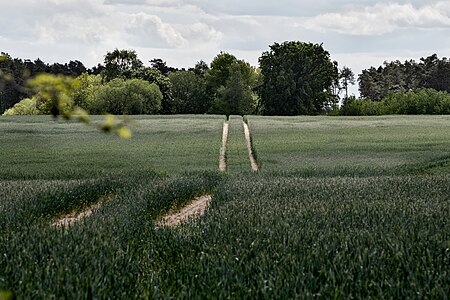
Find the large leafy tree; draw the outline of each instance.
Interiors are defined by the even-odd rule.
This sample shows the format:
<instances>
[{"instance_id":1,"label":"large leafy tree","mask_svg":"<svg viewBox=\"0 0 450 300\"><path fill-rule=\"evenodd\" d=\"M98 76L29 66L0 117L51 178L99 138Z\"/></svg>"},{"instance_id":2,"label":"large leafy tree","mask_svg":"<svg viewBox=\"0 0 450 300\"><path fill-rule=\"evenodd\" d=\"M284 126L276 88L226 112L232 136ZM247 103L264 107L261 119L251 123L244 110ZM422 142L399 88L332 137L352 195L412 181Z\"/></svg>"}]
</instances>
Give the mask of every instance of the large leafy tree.
<instances>
[{"instance_id":1,"label":"large leafy tree","mask_svg":"<svg viewBox=\"0 0 450 300\"><path fill-rule=\"evenodd\" d=\"M254 109L250 109L256 107L257 97L254 91L259 82L259 74L256 69L250 66L247 62L237 59L234 55L224 52L222 52L215 57L211 63L211 67L207 71L205 76L208 84L209 91L214 99L211 110L212 113L237 114L241 115L246 114L253 113Z\"/></svg>"},{"instance_id":2,"label":"large leafy tree","mask_svg":"<svg viewBox=\"0 0 450 300\"><path fill-rule=\"evenodd\" d=\"M126 78L131 78L133 72L138 70L143 67L143 63L138 57L134 50L122 50L116 49L112 52L108 52L105 56L104 61L105 66L103 72L103 77L106 82L119 77Z\"/></svg>"},{"instance_id":3,"label":"large leafy tree","mask_svg":"<svg viewBox=\"0 0 450 300\"><path fill-rule=\"evenodd\" d=\"M160 68L167 67L169 69L161 59L155 59L151 61L153 67L145 67L134 50L120 50L116 49L111 52L108 52L105 56L105 66L102 72L103 80L107 82L117 78L128 79L141 79L149 82L150 83L155 83L159 88L163 96L160 113L167 114L173 113L173 106L172 85L169 79L161 73ZM170 68L171 71L174 68Z\"/></svg>"},{"instance_id":4,"label":"large leafy tree","mask_svg":"<svg viewBox=\"0 0 450 300\"><path fill-rule=\"evenodd\" d=\"M332 86L338 76L338 72L337 63L331 61L329 53L321 45L296 41L290 41L280 44L276 43L270 46L270 50L263 53L259 60L261 70L263 77L262 84L260 90L261 101L264 108L264 113L270 115L298 115L303 114L314 115L319 113L333 101Z\"/></svg>"},{"instance_id":5,"label":"large leafy tree","mask_svg":"<svg viewBox=\"0 0 450 300\"><path fill-rule=\"evenodd\" d=\"M211 99L207 91L206 81L204 77L195 73L192 71L178 71L174 72L171 72L168 76L172 84L173 100L173 112L180 114L200 114L207 113L210 106Z\"/></svg>"},{"instance_id":6,"label":"large leafy tree","mask_svg":"<svg viewBox=\"0 0 450 300\"><path fill-rule=\"evenodd\" d=\"M246 81L238 65L235 65L230 68L230 75L225 85L220 87L217 92L216 105L219 104L223 114L224 113L227 115L237 114L241 115L250 114L254 113L256 104L255 98L250 86Z\"/></svg>"},{"instance_id":7,"label":"large leafy tree","mask_svg":"<svg viewBox=\"0 0 450 300\"><path fill-rule=\"evenodd\" d=\"M151 66L154 68L159 70L160 71L162 75L167 76L172 72L178 71L176 70L178 69L171 67L167 66L167 63L161 59L159 58L155 58L151 60L150 59Z\"/></svg>"},{"instance_id":8,"label":"large leafy tree","mask_svg":"<svg viewBox=\"0 0 450 300\"><path fill-rule=\"evenodd\" d=\"M145 80L151 83L155 83L159 88L163 96L161 105L161 109L160 113L165 114L170 114L174 113L174 108L173 101L174 103L172 88L172 84L169 78L161 73L158 69L151 67L142 67L132 73L131 77L140 79Z\"/></svg>"},{"instance_id":9,"label":"large leafy tree","mask_svg":"<svg viewBox=\"0 0 450 300\"><path fill-rule=\"evenodd\" d=\"M194 72L194 73L203 77L205 77L208 70L209 70L209 66L208 65L205 61L201 60L195 64L194 68L193 68L189 70Z\"/></svg>"}]
</instances>

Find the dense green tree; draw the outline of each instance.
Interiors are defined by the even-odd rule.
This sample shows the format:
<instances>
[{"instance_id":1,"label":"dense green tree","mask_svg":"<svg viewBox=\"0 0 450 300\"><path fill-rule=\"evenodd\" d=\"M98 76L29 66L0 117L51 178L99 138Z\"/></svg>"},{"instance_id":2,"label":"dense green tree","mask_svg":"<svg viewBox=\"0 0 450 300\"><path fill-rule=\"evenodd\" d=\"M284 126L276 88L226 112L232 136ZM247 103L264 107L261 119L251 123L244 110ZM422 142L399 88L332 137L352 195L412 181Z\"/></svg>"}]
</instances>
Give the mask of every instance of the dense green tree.
<instances>
[{"instance_id":1,"label":"dense green tree","mask_svg":"<svg viewBox=\"0 0 450 300\"><path fill-rule=\"evenodd\" d=\"M209 69L206 73L206 77L209 85L215 92L220 87L225 85L230 76L230 69L232 65L238 63L238 59L233 55L225 52L222 52L216 56L211 63Z\"/></svg>"},{"instance_id":2,"label":"dense green tree","mask_svg":"<svg viewBox=\"0 0 450 300\"><path fill-rule=\"evenodd\" d=\"M99 92L102 87L102 79L100 75L90 75L85 73L75 78L78 82L78 88L74 91L73 96L73 101L75 106L79 107L84 109L90 113L102 113L97 110L97 106L98 96Z\"/></svg>"},{"instance_id":3,"label":"dense green tree","mask_svg":"<svg viewBox=\"0 0 450 300\"><path fill-rule=\"evenodd\" d=\"M133 50L122 50L116 49L111 52L107 52L104 59L104 63L105 67L102 74L105 81L107 82L119 77L124 78L131 78L133 73L143 67L143 63L139 59L135 51Z\"/></svg>"},{"instance_id":4,"label":"dense green tree","mask_svg":"<svg viewBox=\"0 0 450 300\"><path fill-rule=\"evenodd\" d=\"M160 113L167 114L173 113L173 106L172 85L170 81L160 70L160 69L168 73L174 68L167 67L165 62L160 59L155 59L149 62L153 65L150 67L145 67L138 57L135 51L131 50L120 50L116 49L112 52L108 52L105 56L105 66L102 72L103 77L105 82L118 78L129 79L141 79L157 85L162 93L163 96L161 109Z\"/></svg>"},{"instance_id":5,"label":"dense green tree","mask_svg":"<svg viewBox=\"0 0 450 300\"><path fill-rule=\"evenodd\" d=\"M313 115L318 114L333 101L332 85L338 76L337 63L330 60L330 54L323 49L322 45L292 41L280 44L276 43L270 47L270 51L264 52L259 59L260 66L263 77L263 81L260 90L261 101L264 107L264 113L270 115L297 115L304 114Z\"/></svg>"},{"instance_id":6,"label":"dense green tree","mask_svg":"<svg viewBox=\"0 0 450 300\"><path fill-rule=\"evenodd\" d=\"M207 113L211 103L211 98L207 91L207 86L205 78L200 75L198 75L192 71L177 71L175 72L171 72L168 76L172 84L173 99L173 112L179 114L200 114Z\"/></svg>"},{"instance_id":7,"label":"dense green tree","mask_svg":"<svg viewBox=\"0 0 450 300\"><path fill-rule=\"evenodd\" d=\"M194 68L191 69L194 73L203 77L205 77L207 72L209 69L209 67L207 63L202 60L201 60L195 64Z\"/></svg>"},{"instance_id":8,"label":"dense green tree","mask_svg":"<svg viewBox=\"0 0 450 300\"><path fill-rule=\"evenodd\" d=\"M26 67L24 63L21 59L14 59L9 55L2 52L0 55L0 113L2 113L7 109L11 107L22 99L28 96L28 91L25 86L26 81L30 78L30 71Z\"/></svg>"},{"instance_id":9,"label":"dense green tree","mask_svg":"<svg viewBox=\"0 0 450 300\"><path fill-rule=\"evenodd\" d=\"M433 89L418 89L416 90L412 90L405 92L392 93L385 97L380 103L380 111L384 114L450 114L450 94L445 91L437 91Z\"/></svg>"},{"instance_id":10,"label":"dense green tree","mask_svg":"<svg viewBox=\"0 0 450 300\"><path fill-rule=\"evenodd\" d=\"M421 58L422 72L424 75L420 85L420 87L426 88L430 88L439 91L445 91L450 92L450 60L444 57L443 59L439 59L436 54L434 54L426 58Z\"/></svg>"},{"instance_id":11,"label":"dense green tree","mask_svg":"<svg viewBox=\"0 0 450 300\"><path fill-rule=\"evenodd\" d=\"M354 96L350 96L345 98L339 112L340 112L340 115L351 116L374 115L381 114L379 102L374 102L368 99L358 99Z\"/></svg>"},{"instance_id":12,"label":"dense green tree","mask_svg":"<svg viewBox=\"0 0 450 300\"><path fill-rule=\"evenodd\" d=\"M141 79L149 82L150 83L155 83L159 88L163 96L162 101L160 113L165 114L170 114L174 113L173 101L174 103L172 88L172 84L169 78L161 74L161 73L158 69L150 67L143 67L133 72L131 77Z\"/></svg>"},{"instance_id":13,"label":"dense green tree","mask_svg":"<svg viewBox=\"0 0 450 300\"><path fill-rule=\"evenodd\" d=\"M211 111L215 113L223 113L227 115L238 115L253 114L255 111L257 101L256 100L256 96L252 91L248 83L241 72L239 65L235 64L230 67L230 72L229 77L225 85L219 87Z\"/></svg>"},{"instance_id":14,"label":"dense green tree","mask_svg":"<svg viewBox=\"0 0 450 300\"><path fill-rule=\"evenodd\" d=\"M411 115L416 114L450 114L450 94L445 91L437 91L433 89L416 89L404 92L394 92L389 94L380 101L373 101L369 99L356 99L353 95L343 100L343 104L339 111L341 115L353 115L357 116L362 115L379 115L402 114L407 114Z\"/></svg>"},{"instance_id":15,"label":"dense green tree","mask_svg":"<svg viewBox=\"0 0 450 300\"><path fill-rule=\"evenodd\" d=\"M155 58L155 59L150 60L151 66L156 69L160 71L162 75L167 76L172 72L178 71L176 70L178 69L171 67L167 66L166 62L159 58Z\"/></svg>"},{"instance_id":16,"label":"dense green tree","mask_svg":"<svg viewBox=\"0 0 450 300\"><path fill-rule=\"evenodd\" d=\"M258 98L255 92L256 87L260 84L260 74L256 69L246 62L238 59L232 54L222 52L213 59L210 67L205 76L207 81L210 94L214 99L212 107L210 111L214 113L237 114L241 115L246 114L253 113L257 104ZM238 95L245 98L239 99ZM234 92L232 89L236 89Z\"/></svg>"}]
</instances>

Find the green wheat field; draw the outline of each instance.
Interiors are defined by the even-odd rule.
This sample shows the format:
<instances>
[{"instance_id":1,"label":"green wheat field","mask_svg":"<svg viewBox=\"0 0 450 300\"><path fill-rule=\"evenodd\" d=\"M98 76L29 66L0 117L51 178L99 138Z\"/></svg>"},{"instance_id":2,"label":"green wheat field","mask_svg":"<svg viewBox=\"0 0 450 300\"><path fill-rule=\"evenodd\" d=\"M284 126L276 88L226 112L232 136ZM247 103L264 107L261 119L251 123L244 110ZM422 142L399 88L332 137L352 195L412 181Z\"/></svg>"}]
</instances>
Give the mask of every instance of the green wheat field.
<instances>
[{"instance_id":1,"label":"green wheat field","mask_svg":"<svg viewBox=\"0 0 450 300\"><path fill-rule=\"evenodd\" d=\"M3 295L12 293L19 299L133 299L137 298L238 299L368 299L448 299L450 295L450 116L328 117L244 117L251 130L253 150L260 168L259 173L251 170L241 116L231 116L226 154L227 172L220 172L218 166L224 116L132 116L133 139L124 140L81 124L55 120L48 116L0 117L0 290ZM179 209L196 196L212 194L212 204L202 217L192 218L175 228L157 226L156 221L171 209ZM92 214L69 226L53 226L54 222L63 216L90 207L95 203Z\"/></svg>"}]
</instances>

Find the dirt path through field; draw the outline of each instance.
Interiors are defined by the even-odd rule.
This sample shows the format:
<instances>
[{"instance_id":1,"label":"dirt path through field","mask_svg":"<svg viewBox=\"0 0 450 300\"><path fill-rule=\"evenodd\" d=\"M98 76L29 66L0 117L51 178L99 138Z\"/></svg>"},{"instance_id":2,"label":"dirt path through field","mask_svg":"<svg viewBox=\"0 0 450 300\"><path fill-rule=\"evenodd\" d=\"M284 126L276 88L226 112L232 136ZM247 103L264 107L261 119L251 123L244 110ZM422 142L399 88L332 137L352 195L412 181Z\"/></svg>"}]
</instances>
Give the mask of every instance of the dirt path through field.
<instances>
[{"instance_id":1,"label":"dirt path through field","mask_svg":"<svg viewBox=\"0 0 450 300\"><path fill-rule=\"evenodd\" d=\"M206 195L196 198L190 203L184 207L177 213L170 213L162 218L161 220L156 223L157 227L167 226L170 227L175 227L180 225L184 221L190 218L203 215L210 204L212 199L211 195Z\"/></svg>"},{"instance_id":2,"label":"dirt path through field","mask_svg":"<svg viewBox=\"0 0 450 300\"><path fill-rule=\"evenodd\" d=\"M244 130L246 142L248 150L249 159L251 164L251 167L253 171L257 172L259 171L259 167L253 153L251 140L251 136L250 131L248 125L244 120L243 122Z\"/></svg>"},{"instance_id":3,"label":"dirt path through field","mask_svg":"<svg viewBox=\"0 0 450 300\"><path fill-rule=\"evenodd\" d=\"M221 147L220 149L219 166L219 170L223 172L225 172L227 168L226 159L226 146L228 138L229 121L225 121L223 126L222 141Z\"/></svg>"}]
</instances>

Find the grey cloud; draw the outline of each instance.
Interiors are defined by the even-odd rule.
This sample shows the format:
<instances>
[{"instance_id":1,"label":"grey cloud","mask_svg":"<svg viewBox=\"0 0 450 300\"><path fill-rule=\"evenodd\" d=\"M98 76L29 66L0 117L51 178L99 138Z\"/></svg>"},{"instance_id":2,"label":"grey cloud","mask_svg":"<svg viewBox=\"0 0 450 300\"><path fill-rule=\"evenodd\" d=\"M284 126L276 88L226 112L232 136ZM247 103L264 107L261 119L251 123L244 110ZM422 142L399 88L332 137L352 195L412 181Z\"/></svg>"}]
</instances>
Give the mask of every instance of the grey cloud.
<instances>
[{"instance_id":1,"label":"grey cloud","mask_svg":"<svg viewBox=\"0 0 450 300\"><path fill-rule=\"evenodd\" d=\"M102 61L102 55L115 48L136 49L143 61L159 56L174 66L191 66L200 59L209 61L221 50L228 51L255 64L262 52L267 50L271 44L288 40L297 40L324 44L326 50L342 59L339 64L357 67L380 63L380 57L416 57L416 53L432 54L450 48L448 19L450 15L450 2L441 0L397 0L393 2L385 0L272 0L266 1L254 0L68 0L22 0L4 2L0 11L0 41L2 48L8 50L14 56L44 58L48 61L77 59L95 64Z\"/></svg>"},{"instance_id":2,"label":"grey cloud","mask_svg":"<svg viewBox=\"0 0 450 300\"><path fill-rule=\"evenodd\" d=\"M128 39L138 46L159 47L167 48L174 47L180 47L187 43L186 41L180 33L171 25L163 22L158 16L141 13L131 16L131 17L125 30L128 36L127 39Z\"/></svg>"}]
</instances>

